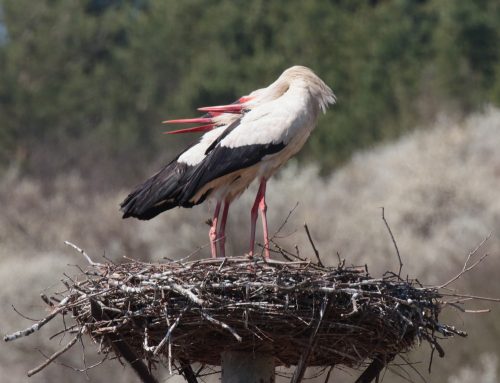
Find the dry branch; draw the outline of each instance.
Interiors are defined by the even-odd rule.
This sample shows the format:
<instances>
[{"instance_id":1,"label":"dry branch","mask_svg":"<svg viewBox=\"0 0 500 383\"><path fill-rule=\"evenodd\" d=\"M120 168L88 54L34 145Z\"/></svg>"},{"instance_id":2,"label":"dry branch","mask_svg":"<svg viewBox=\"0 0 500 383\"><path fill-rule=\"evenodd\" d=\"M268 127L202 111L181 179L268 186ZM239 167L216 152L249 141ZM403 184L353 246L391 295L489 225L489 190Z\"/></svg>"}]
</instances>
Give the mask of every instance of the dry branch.
<instances>
[{"instance_id":1,"label":"dry branch","mask_svg":"<svg viewBox=\"0 0 500 383\"><path fill-rule=\"evenodd\" d=\"M488 240L490 238L491 234L490 234L477 245L475 249L470 252L469 253L464 263L462 270L456 275L448 281L440 286L438 288L444 288L448 286L460 278L466 273L470 271L480 264L488 255L487 253L483 254L478 260L471 264L470 262L478 252L481 248Z\"/></svg>"},{"instance_id":2,"label":"dry branch","mask_svg":"<svg viewBox=\"0 0 500 383\"><path fill-rule=\"evenodd\" d=\"M381 208L382 214L382 218L390 236L394 246L399 263L399 268L398 275L400 277L403 266L402 258L401 257L397 243L390 227L385 217L385 208L383 207Z\"/></svg>"},{"instance_id":3,"label":"dry branch","mask_svg":"<svg viewBox=\"0 0 500 383\"><path fill-rule=\"evenodd\" d=\"M79 339L84 329L82 327L82 330L64 347L56 352L52 355L43 363L37 367L29 371L28 370L27 376L30 377L41 371L61 355L71 348Z\"/></svg>"},{"instance_id":4,"label":"dry branch","mask_svg":"<svg viewBox=\"0 0 500 383\"><path fill-rule=\"evenodd\" d=\"M319 252L316 247L313 240L311 235L307 224L305 222L304 226L309 242L310 243L313 250L319 266L324 267L319 255Z\"/></svg>"}]
</instances>

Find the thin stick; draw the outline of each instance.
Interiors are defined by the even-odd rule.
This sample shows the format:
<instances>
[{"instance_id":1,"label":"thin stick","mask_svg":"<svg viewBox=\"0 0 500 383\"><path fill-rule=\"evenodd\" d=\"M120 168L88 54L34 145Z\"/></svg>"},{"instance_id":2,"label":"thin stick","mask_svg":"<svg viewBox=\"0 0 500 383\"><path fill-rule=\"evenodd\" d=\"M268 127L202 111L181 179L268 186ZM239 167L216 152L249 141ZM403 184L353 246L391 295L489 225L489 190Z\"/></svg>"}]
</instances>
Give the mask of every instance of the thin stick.
<instances>
[{"instance_id":1,"label":"thin stick","mask_svg":"<svg viewBox=\"0 0 500 383\"><path fill-rule=\"evenodd\" d=\"M78 334L63 348L53 354L43 363L37 367L29 371L28 370L27 376L30 377L34 375L39 372L45 368L50 364L57 358L71 348L78 340L80 338L84 328L82 328Z\"/></svg>"},{"instance_id":2,"label":"thin stick","mask_svg":"<svg viewBox=\"0 0 500 383\"><path fill-rule=\"evenodd\" d=\"M320 311L320 316L317 323L314 331L311 335L307 346L301 354L295 370L290 383L300 383L304 376L310 356L315 346L318 332L320 328L325 314L329 306L330 302L328 298L324 299L322 307Z\"/></svg>"},{"instance_id":3,"label":"thin stick","mask_svg":"<svg viewBox=\"0 0 500 383\"><path fill-rule=\"evenodd\" d=\"M278 236L278 235L287 223L289 219L298 206L299 204L298 200L295 205L289 212L285 219L280 226L276 231L271 237L270 240L272 240Z\"/></svg>"},{"instance_id":4,"label":"thin stick","mask_svg":"<svg viewBox=\"0 0 500 383\"><path fill-rule=\"evenodd\" d=\"M185 306L184 308L176 319L174 323L169 328L166 335L158 345L155 350L154 349L153 355L157 355L160 350L165 344L166 342L170 340L171 335L173 331L177 326L180 320L184 314L190 307L191 306Z\"/></svg>"},{"instance_id":5,"label":"thin stick","mask_svg":"<svg viewBox=\"0 0 500 383\"><path fill-rule=\"evenodd\" d=\"M193 251L182 258L176 260L172 260L166 257L163 257L163 259L166 259L172 262L181 263L187 260L193 256L198 253L205 248L206 248L211 245L209 244L211 243L205 243L205 244L200 246Z\"/></svg>"},{"instance_id":6,"label":"thin stick","mask_svg":"<svg viewBox=\"0 0 500 383\"><path fill-rule=\"evenodd\" d=\"M398 355L406 364L408 366L419 376L424 383L427 383L427 381L423 375L418 371L418 369L413 366L413 363L412 363L403 356L402 355ZM430 374L430 371L429 372Z\"/></svg>"},{"instance_id":7,"label":"thin stick","mask_svg":"<svg viewBox=\"0 0 500 383\"><path fill-rule=\"evenodd\" d=\"M194 372L188 360L181 358L179 359L180 365L180 371L188 383L198 383L197 376Z\"/></svg>"},{"instance_id":8,"label":"thin stick","mask_svg":"<svg viewBox=\"0 0 500 383\"><path fill-rule=\"evenodd\" d=\"M84 250L80 248L76 245L68 241L64 241L65 244L71 247L72 247L83 255L86 259L89 264L93 266L97 266L101 264L99 263L94 262Z\"/></svg>"},{"instance_id":9,"label":"thin stick","mask_svg":"<svg viewBox=\"0 0 500 383\"><path fill-rule=\"evenodd\" d=\"M444 303L450 306L451 306L464 313L472 313L476 314L485 313L490 313L491 311L491 309L485 309L471 310L465 309L461 307L457 304L447 302L449 303Z\"/></svg>"},{"instance_id":10,"label":"thin stick","mask_svg":"<svg viewBox=\"0 0 500 383\"><path fill-rule=\"evenodd\" d=\"M393 243L398 258L399 264L399 269L398 276L400 277L403 265L399 250L395 239L391 229L385 217L385 208L383 207L381 208L382 212L382 218L389 233Z\"/></svg>"},{"instance_id":11,"label":"thin stick","mask_svg":"<svg viewBox=\"0 0 500 383\"><path fill-rule=\"evenodd\" d=\"M304 227L310 243L311 245L317 260L319 266L324 267L319 255L319 252L316 247L312 239L307 223L304 223Z\"/></svg>"},{"instance_id":12,"label":"thin stick","mask_svg":"<svg viewBox=\"0 0 500 383\"><path fill-rule=\"evenodd\" d=\"M202 316L211 322L225 329L231 333L236 339L238 342L242 342L242 337L236 333L237 332L225 323L218 320L214 318L205 312L202 311Z\"/></svg>"},{"instance_id":13,"label":"thin stick","mask_svg":"<svg viewBox=\"0 0 500 383\"><path fill-rule=\"evenodd\" d=\"M468 255L465 261L462 269L460 273L459 273L448 281L440 286L438 288L444 288L460 278L466 273L474 268L482 262L488 255L487 253L480 257L480 259L469 266L468 265L471 259L475 256L478 251L485 243L490 237L491 233L487 237L482 240Z\"/></svg>"},{"instance_id":14,"label":"thin stick","mask_svg":"<svg viewBox=\"0 0 500 383\"><path fill-rule=\"evenodd\" d=\"M21 337L28 336L35 332L39 330L47 323L55 317L56 315L65 310L65 307L60 307L54 311L46 317L29 327L23 330L18 331L9 335L4 336L4 341L7 342L15 340ZM64 299L61 303L61 305L65 305L68 299Z\"/></svg>"},{"instance_id":15,"label":"thin stick","mask_svg":"<svg viewBox=\"0 0 500 383\"><path fill-rule=\"evenodd\" d=\"M486 301L499 302L500 302L500 298L495 298L479 296L466 294L455 294L440 293L440 295L445 296L455 297L462 298L468 298Z\"/></svg>"},{"instance_id":16,"label":"thin stick","mask_svg":"<svg viewBox=\"0 0 500 383\"><path fill-rule=\"evenodd\" d=\"M109 358L109 354L106 354L103 359L95 363L90 365L83 368L77 368L68 364L55 360L52 363L57 364L70 369L76 372L81 372L85 373L89 370L94 368L104 363ZM39 353L46 358L50 358L48 356L40 350L38 350Z\"/></svg>"},{"instance_id":17,"label":"thin stick","mask_svg":"<svg viewBox=\"0 0 500 383\"><path fill-rule=\"evenodd\" d=\"M17 314L23 318L31 321L36 322L40 321L40 319L35 319L27 316L23 314L19 311L18 311L14 305L11 305L12 308Z\"/></svg>"},{"instance_id":18,"label":"thin stick","mask_svg":"<svg viewBox=\"0 0 500 383\"><path fill-rule=\"evenodd\" d=\"M173 283L170 285L172 289L173 290L180 294L184 296L197 305L202 306L205 304L204 300L195 295L192 291L183 287L176 283ZM170 281L168 282L172 282L174 281Z\"/></svg>"},{"instance_id":19,"label":"thin stick","mask_svg":"<svg viewBox=\"0 0 500 383\"><path fill-rule=\"evenodd\" d=\"M363 372L354 383L369 383L378 377L381 372L394 357L391 355L381 355L375 357L367 368Z\"/></svg>"},{"instance_id":20,"label":"thin stick","mask_svg":"<svg viewBox=\"0 0 500 383\"><path fill-rule=\"evenodd\" d=\"M324 383L328 383L330 378L330 376L334 369L335 365L331 365L329 369L326 376Z\"/></svg>"},{"instance_id":21,"label":"thin stick","mask_svg":"<svg viewBox=\"0 0 500 383\"><path fill-rule=\"evenodd\" d=\"M172 375L172 366L171 339L171 333L168 339L168 346L167 350L168 354L168 364L169 374ZM168 308L166 308L165 311L165 315L167 323L168 324L170 330L170 320L168 316Z\"/></svg>"}]
</instances>

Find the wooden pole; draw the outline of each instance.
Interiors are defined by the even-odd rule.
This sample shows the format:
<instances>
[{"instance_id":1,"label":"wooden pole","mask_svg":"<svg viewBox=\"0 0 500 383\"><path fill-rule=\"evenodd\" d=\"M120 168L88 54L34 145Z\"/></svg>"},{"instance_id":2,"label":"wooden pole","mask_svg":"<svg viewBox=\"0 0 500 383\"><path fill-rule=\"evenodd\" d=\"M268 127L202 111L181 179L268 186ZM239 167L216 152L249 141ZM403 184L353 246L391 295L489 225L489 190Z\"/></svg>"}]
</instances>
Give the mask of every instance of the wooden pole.
<instances>
[{"instance_id":1,"label":"wooden pole","mask_svg":"<svg viewBox=\"0 0 500 383\"><path fill-rule=\"evenodd\" d=\"M275 383L275 371L274 360L272 356L267 354L255 354L251 352L226 351L222 353L222 376L221 383Z\"/></svg>"}]
</instances>

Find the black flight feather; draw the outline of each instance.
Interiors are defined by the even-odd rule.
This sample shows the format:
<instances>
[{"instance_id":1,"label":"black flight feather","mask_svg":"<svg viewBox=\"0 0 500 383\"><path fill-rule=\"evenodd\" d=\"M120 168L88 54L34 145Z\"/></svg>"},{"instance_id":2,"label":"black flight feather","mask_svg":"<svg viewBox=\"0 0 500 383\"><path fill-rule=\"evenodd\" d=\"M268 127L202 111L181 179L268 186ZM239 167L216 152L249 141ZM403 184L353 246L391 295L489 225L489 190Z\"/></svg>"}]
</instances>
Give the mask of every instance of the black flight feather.
<instances>
[{"instance_id":1,"label":"black flight feather","mask_svg":"<svg viewBox=\"0 0 500 383\"><path fill-rule=\"evenodd\" d=\"M135 188L120 205L123 214L123 218L134 217L143 220L149 220L164 211L179 206L190 207L194 204L188 203L180 204L179 201L180 192L182 191L183 181L195 168L179 162L175 159L153 176Z\"/></svg>"},{"instance_id":2,"label":"black flight feather","mask_svg":"<svg viewBox=\"0 0 500 383\"><path fill-rule=\"evenodd\" d=\"M277 153L285 147L285 143L273 143L269 144L255 144L232 148L217 145L191 173L185 183L183 189L182 194L179 198L180 204L187 204L201 188L208 183L216 179L229 174L252 166L258 163L265 156Z\"/></svg>"}]
</instances>

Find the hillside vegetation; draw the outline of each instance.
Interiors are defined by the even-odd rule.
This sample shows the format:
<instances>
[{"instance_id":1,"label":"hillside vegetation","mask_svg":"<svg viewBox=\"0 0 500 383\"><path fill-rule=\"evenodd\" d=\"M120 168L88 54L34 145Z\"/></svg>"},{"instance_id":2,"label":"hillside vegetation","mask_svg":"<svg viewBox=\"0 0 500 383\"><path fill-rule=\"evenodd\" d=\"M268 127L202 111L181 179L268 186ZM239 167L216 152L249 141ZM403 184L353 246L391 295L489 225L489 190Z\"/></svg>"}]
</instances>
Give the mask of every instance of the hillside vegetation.
<instances>
[{"instance_id":1,"label":"hillside vegetation","mask_svg":"<svg viewBox=\"0 0 500 383\"><path fill-rule=\"evenodd\" d=\"M417 125L426 125L441 111L463 116L489 103L500 104L500 2L493 0L461 1L446 0L334 1L265 1L217 0L208 2L167 0L106 0L62 1L0 0L0 77L0 165L18 164L23 170L50 179L54 173L78 168L97 181L93 186L122 182L124 174L135 176L157 156L184 145L185 141L162 137L160 120L192 115L196 107L231 102L238 96L267 85L289 66L300 64L312 67L336 92L339 102L322 120L302 157L319 162L323 175L347 159L354 150L397 135Z\"/></svg>"}]
</instances>

